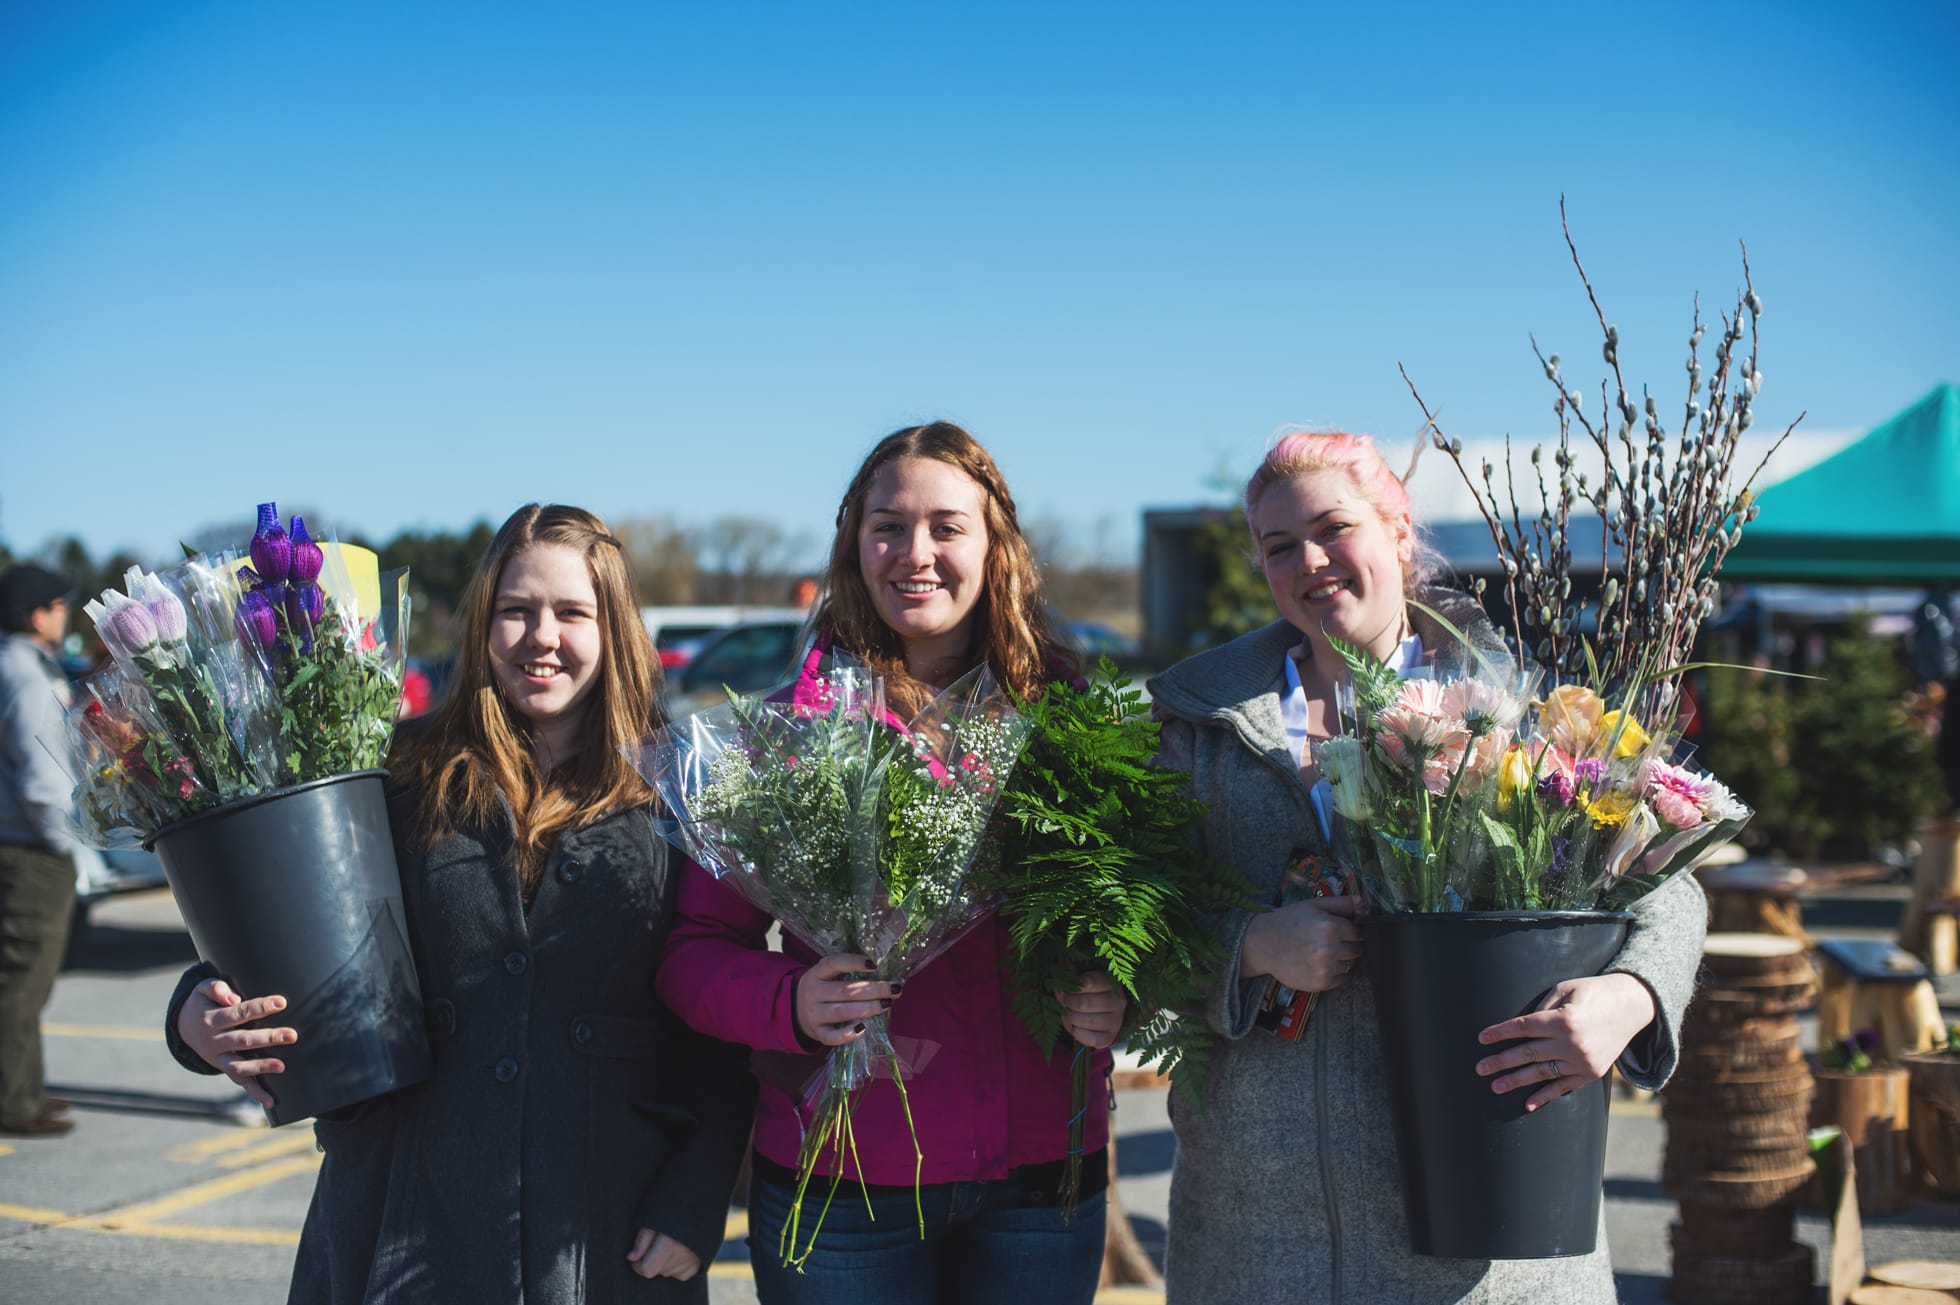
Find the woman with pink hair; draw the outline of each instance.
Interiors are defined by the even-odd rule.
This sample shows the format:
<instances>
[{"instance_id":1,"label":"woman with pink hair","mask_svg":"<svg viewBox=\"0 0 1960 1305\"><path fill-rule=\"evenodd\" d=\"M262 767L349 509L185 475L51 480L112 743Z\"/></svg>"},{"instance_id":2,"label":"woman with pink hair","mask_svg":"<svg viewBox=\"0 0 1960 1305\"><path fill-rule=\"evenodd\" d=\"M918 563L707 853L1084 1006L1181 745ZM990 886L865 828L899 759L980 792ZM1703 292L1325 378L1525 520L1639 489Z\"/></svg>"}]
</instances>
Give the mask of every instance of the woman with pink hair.
<instances>
[{"instance_id":1,"label":"woman with pink hair","mask_svg":"<svg viewBox=\"0 0 1960 1305\"><path fill-rule=\"evenodd\" d=\"M1209 804L1205 851L1244 874L1273 910L1229 912L1215 922L1226 956L1215 976L1204 1016L1220 1039L1208 1074L1205 1110L1174 1113L1178 1144L1169 1223L1169 1301L1427 1301L1615 1300L1603 1228L1594 1254L1580 1259L1493 1262L1422 1257L1413 1254L1387 1104L1389 1092L1371 991L1354 966L1363 953L1356 898L1330 858L1312 745L1339 732L1334 698L1346 672L1332 640L1355 644L1412 677L1442 673L1468 659L1453 627L1485 658L1511 656L1473 597L1430 583L1436 565L1421 542L1406 489L1365 435L1295 432L1276 442L1246 486L1246 521L1281 620L1174 666L1148 685L1163 728L1163 760L1191 775L1194 794ZM1694 984L1706 907L1691 875L1640 901L1625 946L1604 975L1558 984L1536 1012L1483 1031L1484 1044L1509 1043L1478 1061L1494 1092L1527 1092L1527 1110L1597 1081L1616 1065L1636 1085L1659 1088L1677 1062L1676 1031ZM1321 886L1329 895L1283 901L1288 883Z\"/></svg>"}]
</instances>

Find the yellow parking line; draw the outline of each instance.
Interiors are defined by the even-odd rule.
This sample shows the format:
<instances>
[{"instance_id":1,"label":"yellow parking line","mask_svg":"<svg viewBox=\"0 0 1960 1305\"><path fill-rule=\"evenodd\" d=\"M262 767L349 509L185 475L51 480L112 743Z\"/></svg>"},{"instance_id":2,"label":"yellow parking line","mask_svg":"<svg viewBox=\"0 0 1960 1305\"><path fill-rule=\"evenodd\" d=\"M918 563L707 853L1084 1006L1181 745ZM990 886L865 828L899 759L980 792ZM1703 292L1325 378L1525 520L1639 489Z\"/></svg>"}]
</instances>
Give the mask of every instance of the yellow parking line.
<instances>
[{"instance_id":1,"label":"yellow parking line","mask_svg":"<svg viewBox=\"0 0 1960 1305\"><path fill-rule=\"evenodd\" d=\"M123 1231L154 1224L164 1217L268 1184L290 1176L311 1172L319 1166L321 1157L316 1154L273 1163L195 1184L165 1196L78 1221L77 1226L108 1231Z\"/></svg>"},{"instance_id":2,"label":"yellow parking line","mask_svg":"<svg viewBox=\"0 0 1960 1305\"><path fill-rule=\"evenodd\" d=\"M316 1150L315 1138L310 1129L295 1134L277 1137L236 1153L222 1156L217 1162L221 1167L230 1169L241 1168L282 1157Z\"/></svg>"},{"instance_id":3,"label":"yellow parking line","mask_svg":"<svg viewBox=\"0 0 1960 1305\"><path fill-rule=\"evenodd\" d=\"M1093 1297L1097 1305L1163 1305L1165 1298L1164 1289L1138 1286L1117 1286L1102 1289Z\"/></svg>"},{"instance_id":4,"label":"yellow parking line","mask_svg":"<svg viewBox=\"0 0 1960 1305\"><path fill-rule=\"evenodd\" d=\"M265 1140L259 1131L230 1129L221 1135L181 1144L165 1152L166 1159L183 1163L201 1163L223 1153L258 1146Z\"/></svg>"},{"instance_id":5,"label":"yellow parking line","mask_svg":"<svg viewBox=\"0 0 1960 1305\"><path fill-rule=\"evenodd\" d=\"M217 1226L137 1223L124 1225L110 1231L121 1235L242 1245L297 1246L301 1237L298 1230L291 1230Z\"/></svg>"},{"instance_id":6,"label":"yellow parking line","mask_svg":"<svg viewBox=\"0 0 1960 1305\"><path fill-rule=\"evenodd\" d=\"M63 1212L33 1207L0 1204L0 1218L40 1224L53 1224L66 1222L71 1216Z\"/></svg>"},{"instance_id":7,"label":"yellow parking line","mask_svg":"<svg viewBox=\"0 0 1960 1305\"><path fill-rule=\"evenodd\" d=\"M746 1236L749 1230L749 1215L745 1209L731 1209L725 1227L725 1240L735 1240Z\"/></svg>"},{"instance_id":8,"label":"yellow parking line","mask_svg":"<svg viewBox=\"0 0 1960 1305\"><path fill-rule=\"evenodd\" d=\"M10 1144L0 1143L0 1157L14 1153L16 1148Z\"/></svg>"},{"instance_id":9,"label":"yellow parking line","mask_svg":"<svg viewBox=\"0 0 1960 1305\"><path fill-rule=\"evenodd\" d=\"M48 1036L154 1042L165 1041L162 1029L138 1026L99 1025L63 1023L42 1023L41 1032Z\"/></svg>"}]
</instances>

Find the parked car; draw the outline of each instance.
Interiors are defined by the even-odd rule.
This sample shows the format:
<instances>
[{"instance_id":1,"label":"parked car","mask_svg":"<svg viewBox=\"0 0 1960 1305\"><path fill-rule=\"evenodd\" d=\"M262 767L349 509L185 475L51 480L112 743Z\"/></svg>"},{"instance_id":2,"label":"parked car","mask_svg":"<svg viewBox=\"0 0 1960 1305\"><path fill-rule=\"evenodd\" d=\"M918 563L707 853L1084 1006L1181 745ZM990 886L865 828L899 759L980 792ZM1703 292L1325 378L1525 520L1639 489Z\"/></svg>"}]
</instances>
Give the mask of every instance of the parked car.
<instances>
[{"instance_id":1,"label":"parked car","mask_svg":"<svg viewBox=\"0 0 1960 1305\"><path fill-rule=\"evenodd\" d=\"M751 693L773 688L786 682L793 673L797 657L804 647L802 613L793 620L780 619L749 621L724 629L701 643L687 664L672 675L669 681L669 710L676 719L711 707L725 700L728 692Z\"/></svg>"},{"instance_id":2,"label":"parked car","mask_svg":"<svg viewBox=\"0 0 1960 1305\"><path fill-rule=\"evenodd\" d=\"M731 626L745 622L802 622L805 611L795 607L725 605L721 606L655 606L642 608L642 618L661 658L663 667L671 671L688 664L706 640Z\"/></svg>"}]
</instances>

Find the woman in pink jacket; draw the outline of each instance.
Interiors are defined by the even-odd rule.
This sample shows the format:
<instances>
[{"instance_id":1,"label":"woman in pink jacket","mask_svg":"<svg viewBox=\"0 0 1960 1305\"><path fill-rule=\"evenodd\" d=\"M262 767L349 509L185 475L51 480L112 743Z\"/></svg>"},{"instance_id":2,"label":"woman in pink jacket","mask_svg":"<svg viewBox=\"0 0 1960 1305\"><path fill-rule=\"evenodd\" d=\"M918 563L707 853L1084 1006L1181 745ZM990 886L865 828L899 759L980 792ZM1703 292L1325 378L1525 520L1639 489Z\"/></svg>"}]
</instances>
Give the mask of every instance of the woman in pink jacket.
<instances>
[{"instance_id":1,"label":"woman in pink jacket","mask_svg":"<svg viewBox=\"0 0 1960 1305\"><path fill-rule=\"evenodd\" d=\"M750 1202L751 1256L761 1305L1081 1305L1093 1299L1102 1257L1108 1122L1104 1111L1091 1110L1079 1209L1065 1221L1058 1202L1068 1148L1071 1052L1037 1044L1012 1011L1014 976L1004 968L1006 927L991 917L902 984L854 980L870 963L856 955L819 956L793 939L778 953L765 949L771 918L692 865L679 888L678 917L656 981L662 999L698 1030L754 1047L759 1093ZM844 497L815 623L819 636L794 693L809 693L831 647L847 650L884 674L893 710L907 715L935 691L982 662L1020 695L1036 694L1057 666L1072 662L1044 620L1038 575L994 459L962 428L939 421L888 435L864 460ZM906 1082L923 1161L923 1237L914 1203L915 1152L899 1094L887 1078L864 1088L855 1115L856 1157L826 1214L812 1254L797 1268L785 1268L778 1247L792 1202L802 1129L797 1103L824 1050L862 1037L867 1018L889 1009L894 1040L920 1048ZM1068 1034L1095 1053L1103 1074L1126 1007L1106 975L1087 975L1079 992L1062 994ZM812 1181L811 1200L819 1202L829 1182Z\"/></svg>"}]
</instances>

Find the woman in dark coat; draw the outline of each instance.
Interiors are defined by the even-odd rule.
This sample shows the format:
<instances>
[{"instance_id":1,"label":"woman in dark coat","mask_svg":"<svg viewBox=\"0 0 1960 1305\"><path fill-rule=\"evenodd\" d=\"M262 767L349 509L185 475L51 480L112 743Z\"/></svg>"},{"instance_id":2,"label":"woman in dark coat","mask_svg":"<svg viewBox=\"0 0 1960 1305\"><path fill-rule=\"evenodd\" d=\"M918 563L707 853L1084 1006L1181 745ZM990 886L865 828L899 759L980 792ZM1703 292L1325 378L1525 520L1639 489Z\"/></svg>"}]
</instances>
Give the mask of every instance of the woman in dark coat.
<instances>
[{"instance_id":1,"label":"woman in dark coat","mask_svg":"<svg viewBox=\"0 0 1960 1305\"><path fill-rule=\"evenodd\" d=\"M754 1102L745 1051L691 1031L656 1001L653 985L679 877L648 817L652 795L618 750L660 724L656 658L639 620L620 547L598 518L575 508L522 508L498 532L465 602L463 647L451 696L426 728L403 731L391 756L391 815L435 1067L430 1081L316 1121L325 1157L301 1240L289 1300L295 1304L412 1301L545 1304L707 1301L705 1266L717 1252ZM282 996L243 998L204 966L181 982L167 1025L173 1053L192 1070L225 1073L261 1102L276 1090L283 1055L304 1056L292 1029L256 1025L286 1005Z\"/></svg>"}]
</instances>

